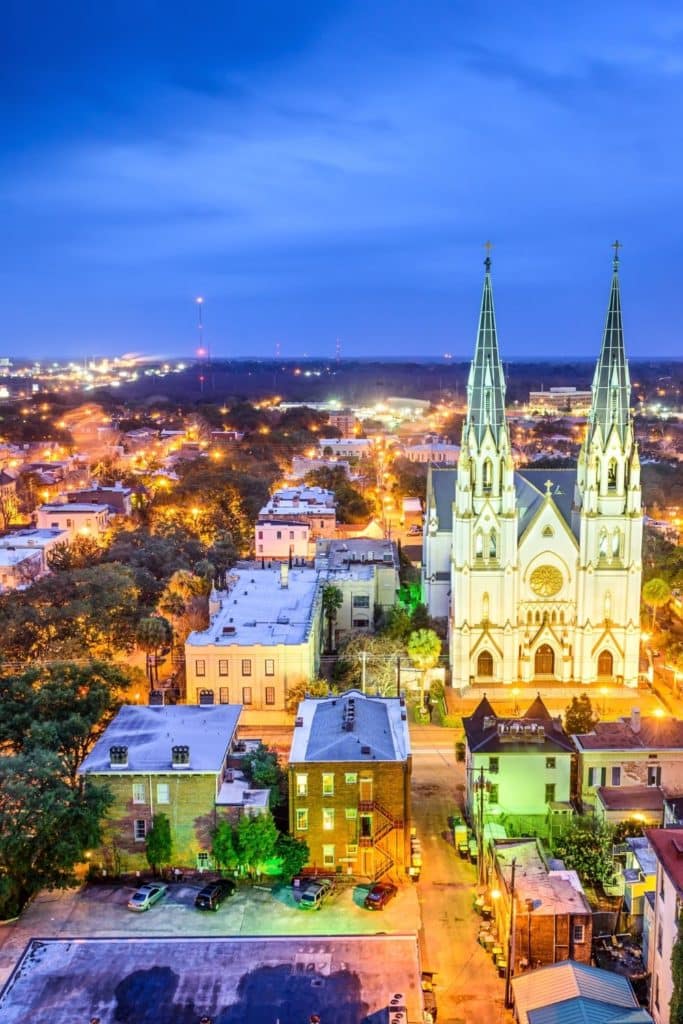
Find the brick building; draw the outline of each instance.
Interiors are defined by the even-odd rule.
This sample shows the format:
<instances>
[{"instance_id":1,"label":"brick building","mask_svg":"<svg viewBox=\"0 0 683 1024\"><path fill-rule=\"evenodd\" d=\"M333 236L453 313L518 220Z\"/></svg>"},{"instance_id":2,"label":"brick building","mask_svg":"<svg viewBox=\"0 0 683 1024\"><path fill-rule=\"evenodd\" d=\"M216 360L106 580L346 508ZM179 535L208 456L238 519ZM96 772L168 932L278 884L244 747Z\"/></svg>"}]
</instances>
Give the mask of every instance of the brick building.
<instances>
[{"instance_id":1,"label":"brick building","mask_svg":"<svg viewBox=\"0 0 683 1024\"><path fill-rule=\"evenodd\" d=\"M540 844L536 839L492 840L489 854L492 862L493 886L501 895L494 903L499 936L508 936L512 896L512 860L515 859L514 912L514 952L513 975L527 969L571 959L589 965L591 961L592 929L592 912L576 872L562 869L551 869L543 856Z\"/></svg>"},{"instance_id":2,"label":"brick building","mask_svg":"<svg viewBox=\"0 0 683 1024\"><path fill-rule=\"evenodd\" d=\"M289 761L290 832L297 838L305 839L310 849L309 869L356 875L375 880L381 877L403 878L410 863L410 792L412 761L405 703L399 698L369 697L353 689L342 696L322 699L306 699L299 704Z\"/></svg>"},{"instance_id":3,"label":"brick building","mask_svg":"<svg viewBox=\"0 0 683 1024\"><path fill-rule=\"evenodd\" d=\"M260 813L268 808L268 790L251 790L231 764L237 741L237 727L241 711L240 705L153 707L126 705L119 712L80 767L80 774L110 789L115 799L104 822L102 847L95 852L92 863L114 873L147 868L145 839L156 814L165 813L170 821L173 845L172 864L201 870L211 868L211 832L222 817L237 819L241 813Z\"/></svg>"}]
</instances>

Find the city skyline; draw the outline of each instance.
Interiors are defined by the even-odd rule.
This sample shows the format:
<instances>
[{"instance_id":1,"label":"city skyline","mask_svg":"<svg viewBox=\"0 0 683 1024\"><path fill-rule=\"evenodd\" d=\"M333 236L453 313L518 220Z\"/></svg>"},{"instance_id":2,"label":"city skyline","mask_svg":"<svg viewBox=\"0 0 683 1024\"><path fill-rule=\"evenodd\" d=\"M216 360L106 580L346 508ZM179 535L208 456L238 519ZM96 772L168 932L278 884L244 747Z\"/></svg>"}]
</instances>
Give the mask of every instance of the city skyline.
<instances>
[{"instance_id":1,"label":"city skyline","mask_svg":"<svg viewBox=\"0 0 683 1024\"><path fill-rule=\"evenodd\" d=\"M504 359L541 358L550 350L590 359L598 349L608 296L612 241L619 237L628 357L675 357L680 349L677 283L683 253L672 211L681 203L681 183L673 172L680 144L668 127L677 118L683 17L669 5L604 7L539 12L528 3L493 15L487 4L466 12L434 0L416 12L412 5L304 4L289 12L268 3L257 13L208 3L190 24L179 4L104 12L78 2L65 13L43 8L40 33L27 22L31 14L17 5L9 10L3 112L8 129L0 153L6 243L0 265L4 311L1 353L38 358L112 354L130 351L188 357L196 346L196 296L206 297L206 340L214 357L274 357L334 357L337 337L344 357L451 356L468 360L474 342L485 238L491 236L501 349Z\"/></svg>"}]
</instances>

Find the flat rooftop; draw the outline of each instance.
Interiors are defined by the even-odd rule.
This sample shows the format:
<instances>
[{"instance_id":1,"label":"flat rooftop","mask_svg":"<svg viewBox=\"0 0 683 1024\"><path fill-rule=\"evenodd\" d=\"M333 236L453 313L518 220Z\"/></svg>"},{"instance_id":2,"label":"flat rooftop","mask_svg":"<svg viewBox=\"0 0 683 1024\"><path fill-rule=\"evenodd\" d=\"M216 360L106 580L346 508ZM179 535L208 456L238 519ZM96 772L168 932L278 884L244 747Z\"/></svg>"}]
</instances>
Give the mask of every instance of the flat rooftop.
<instances>
[{"instance_id":1,"label":"flat rooftop","mask_svg":"<svg viewBox=\"0 0 683 1024\"><path fill-rule=\"evenodd\" d=\"M30 529L20 530L1 536L0 537L0 546L4 547L41 548L54 541L68 536L67 531L56 529L42 528L44 529Z\"/></svg>"},{"instance_id":2,"label":"flat rooftop","mask_svg":"<svg viewBox=\"0 0 683 1024\"><path fill-rule=\"evenodd\" d=\"M81 502L76 502L70 503L67 502L63 503L49 503L41 505L38 510L48 513L62 512L71 515L75 513L87 514L85 513L99 514L106 510L107 506L102 504Z\"/></svg>"},{"instance_id":3,"label":"flat rooftop","mask_svg":"<svg viewBox=\"0 0 683 1024\"><path fill-rule=\"evenodd\" d=\"M316 937L176 939L32 939L0 996L0 1019L6 1024L48 1021L52 1024L71 1024L97 1017L104 1024L194 1024L207 1014L217 1024L307 1021L315 1011L325 1023L356 1024L360 1021L388 1021L391 1005L405 1007L407 1021L423 1020L418 949L415 935L356 937Z\"/></svg>"},{"instance_id":4,"label":"flat rooftop","mask_svg":"<svg viewBox=\"0 0 683 1024\"><path fill-rule=\"evenodd\" d=\"M202 706L180 705L150 706L124 705L102 735L80 767L80 773L133 774L143 772L216 772L220 769L235 732L242 709L240 705L218 705ZM173 746L189 746L190 762L188 768L172 769L171 758ZM128 747L128 766L111 768L110 751L111 746Z\"/></svg>"},{"instance_id":5,"label":"flat rooftop","mask_svg":"<svg viewBox=\"0 0 683 1024\"><path fill-rule=\"evenodd\" d=\"M13 568L25 561L30 560L36 555L41 553L36 549L32 550L28 547L18 547L0 546L0 568Z\"/></svg>"},{"instance_id":6,"label":"flat rooftop","mask_svg":"<svg viewBox=\"0 0 683 1024\"><path fill-rule=\"evenodd\" d=\"M399 565L398 553L396 545L393 541L385 539L361 538L351 538L340 540L321 539L316 542L316 564L331 571L336 571L363 564L376 564L387 565L398 569Z\"/></svg>"},{"instance_id":7,"label":"flat rooftop","mask_svg":"<svg viewBox=\"0 0 683 1024\"><path fill-rule=\"evenodd\" d=\"M510 887L512 858L516 858L515 892L519 906L523 907L527 898L534 902L534 915L545 914L557 915L570 913L577 914L590 914L591 910L576 872L571 870L550 870L540 854L536 840L523 839L518 841L494 841L495 862L509 892Z\"/></svg>"},{"instance_id":8,"label":"flat rooftop","mask_svg":"<svg viewBox=\"0 0 683 1024\"><path fill-rule=\"evenodd\" d=\"M227 649L232 646L255 646L298 645L307 641L316 612L319 589L319 574L312 568L293 568L289 570L286 588L282 586L282 568L253 568L233 570L229 573L230 590L216 592L220 608L213 617L207 630L191 632L187 639L186 648L214 646Z\"/></svg>"},{"instance_id":9,"label":"flat rooftop","mask_svg":"<svg viewBox=\"0 0 683 1024\"><path fill-rule=\"evenodd\" d=\"M405 705L397 698L369 697L355 689L337 697L317 699L309 698L299 704L297 719L301 724L295 726L290 754L290 763L312 762L369 763L376 761L405 761L411 752L410 739ZM353 720L349 729L349 717Z\"/></svg>"}]
</instances>

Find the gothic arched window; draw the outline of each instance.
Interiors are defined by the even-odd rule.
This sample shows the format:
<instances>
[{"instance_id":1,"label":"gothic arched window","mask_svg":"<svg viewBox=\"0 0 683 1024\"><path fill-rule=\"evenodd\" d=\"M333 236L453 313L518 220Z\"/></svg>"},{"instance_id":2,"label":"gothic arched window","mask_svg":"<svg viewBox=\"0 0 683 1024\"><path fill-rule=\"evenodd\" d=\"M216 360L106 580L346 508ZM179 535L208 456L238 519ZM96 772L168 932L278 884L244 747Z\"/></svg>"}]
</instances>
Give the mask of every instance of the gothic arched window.
<instances>
[{"instance_id":1,"label":"gothic arched window","mask_svg":"<svg viewBox=\"0 0 683 1024\"><path fill-rule=\"evenodd\" d=\"M483 490L487 492L491 491L493 484L493 462L489 459L485 459L483 466Z\"/></svg>"},{"instance_id":2,"label":"gothic arched window","mask_svg":"<svg viewBox=\"0 0 683 1024\"><path fill-rule=\"evenodd\" d=\"M598 554L599 558L606 558L608 553L608 536L607 532L604 528L603 530L601 530L599 535L598 550Z\"/></svg>"},{"instance_id":3,"label":"gothic arched window","mask_svg":"<svg viewBox=\"0 0 683 1024\"><path fill-rule=\"evenodd\" d=\"M489 557L493 559L497 558L497 535L495 531L491 531L489 538Z\"/></svg>"},{"instance_id":4,"label":"gothic arched window","mask_svg":"<svg viewBox=\"0 0 683 1024\"><path fill-rule=\"evenodd\" d=\"M488 621L489 617L490 607L490 602L489 595L486 591L482 597L482 621L484 622Z\"/></svg>"},{"instance_id":5,"label":"gothic arched window","mask_svg":"<svg viewBox=\"0 0 683 1024\"><path fill-rule=\"evenodd\" d=\"M621 547L621 533L617 528L612 535L612 557L617 559L620 555Z\"/></svg>"},{"instance_id":6,"label":"gothic arched window","mask_svg":"<svg viewBox=\"0 0 683 1024\"><path fill-rule=\"evenodd\" d=\"M475 558L479 559L483 558L483 537L481 532L478 532L475 537Z\"/></svg>"},{"instance_id":7,"label":"gothic arched window","mask_svg":"<svg viewBox=\"0 0 683 1024\"><path fill-rule=\"evenodd\" d=\"M610 459L608 466L608 489L615 489L617 484L617 461L614 457Z\"/></svg>"}]
</instances>

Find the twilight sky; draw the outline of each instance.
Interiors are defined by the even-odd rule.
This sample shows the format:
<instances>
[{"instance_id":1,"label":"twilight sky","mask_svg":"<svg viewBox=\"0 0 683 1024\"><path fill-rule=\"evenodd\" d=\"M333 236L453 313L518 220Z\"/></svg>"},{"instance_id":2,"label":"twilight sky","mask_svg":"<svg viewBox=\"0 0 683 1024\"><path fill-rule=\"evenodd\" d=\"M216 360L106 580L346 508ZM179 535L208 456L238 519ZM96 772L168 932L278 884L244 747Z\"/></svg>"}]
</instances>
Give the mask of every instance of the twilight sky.
<instances>
[{"instance_id":1,"label":"twilight sky","mask_svg":"<svg viewBox=\"0 0 683 1024\"><path fill-rule=\"evenodd\" d=\"M195 4L173 0L5 0L0 38L0 355L113 354L134 351L188 355L195 345L195 295L205 295L206 336L215 355L272 355L279 340L282 356L331 355L338 335L345 355L443 354L469 359L476 331L484 241L491 237L499 335L503 356L597 355L609 292L611 241L622 240L622 300L629 355L680 355L683 258L683 9L679 3L635 0L559 3L432 0L200 0Z\"/></svg>"}]
</instances>

